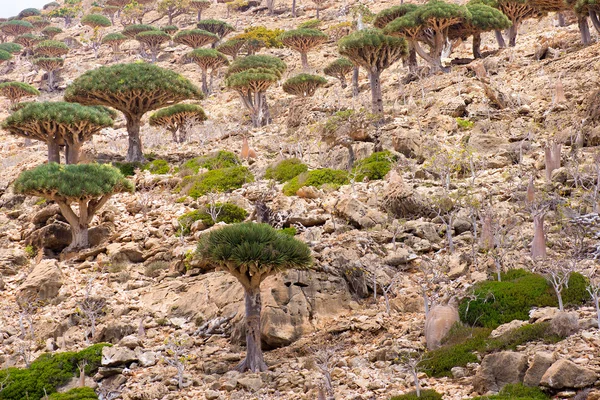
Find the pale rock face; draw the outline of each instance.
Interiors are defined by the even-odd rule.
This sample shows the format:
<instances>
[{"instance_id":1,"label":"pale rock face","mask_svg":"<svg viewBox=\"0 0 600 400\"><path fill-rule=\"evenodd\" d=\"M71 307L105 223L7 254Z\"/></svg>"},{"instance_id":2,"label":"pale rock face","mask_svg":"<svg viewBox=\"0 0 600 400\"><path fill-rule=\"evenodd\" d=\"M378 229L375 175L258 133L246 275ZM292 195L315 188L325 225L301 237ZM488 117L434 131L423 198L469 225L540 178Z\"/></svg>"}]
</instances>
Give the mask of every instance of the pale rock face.
<instances>
[{"instance_id":1,"label":"pale rock face","mask_svg":"<svg viewBox=\"0 0 600 400\"><path fill-rule=\"evenodd\" d=\"M445 306L437 305L430 310L425 323L425 336L428 349L433 350L440 347L441 342L454 324L459 321L458 311L453 307L449 305Z\"/></svg>"},{"instance_id":2,"label":"pale rock face","mask_svg":"<svg viewBox=\"0 0 600 400\"><path fill-rule=\"evenodd\" d=\"M25 281L18 289L17 298L26 301L44 301L52 299L58 295L59 291L63 284L62 275L61 271L56 260L44 260L37 264L34 268Z\"/></svg>"},{"instance_id":3,"label":"pale rock face","mask_svg":"<svg viewBox=\"0 0 600 400\"><path fill-rule=\"evenodd\" d=\"M532 362L529 368L526 372L523 383L527 386L538 386L543 376L548 369L553 363L555 359L552 353L541 352L535 354Z\"/></svg>"},{"instance_id":4,"label":"pale rock face","mask_svg":"<svg viewBox=\"0 0 600 400\"><path fill-rule=\"evenodd\" d=\"M477 392L482 394L491 391L496 392L502 389L506 384L518 383L522 382L527 368L527 358L526 354L509 351L505 351L487 355L483 360L480 368L474 379L473 384L474 388Z\"/></svg>"},{"instance_id":5,"label":"pale rock face","mask_svg":"<svg viewBox=\"0 0 600 400\"><path fill-rule=\"evenodd\" d=\"M561 359L552 364L552 365L543 375L539 384L553 389L576 388L581 388L591 386L597 381L598 377L597 373L587 368L579 366L571 361L565 359Z\"/></svg>"}]
</instances>

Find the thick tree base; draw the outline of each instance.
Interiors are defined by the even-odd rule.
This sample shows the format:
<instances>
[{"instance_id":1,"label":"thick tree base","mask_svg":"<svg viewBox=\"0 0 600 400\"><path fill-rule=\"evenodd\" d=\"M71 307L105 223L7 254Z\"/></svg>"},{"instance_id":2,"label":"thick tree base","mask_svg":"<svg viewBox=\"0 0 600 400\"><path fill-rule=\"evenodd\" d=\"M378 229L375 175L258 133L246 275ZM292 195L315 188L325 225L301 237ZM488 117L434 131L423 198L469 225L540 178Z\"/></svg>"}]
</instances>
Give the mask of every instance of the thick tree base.
<instances>
[{"instance_id":1,"label":"thick tree base","mask_svg":"<svg viewBox=\"0 0 600 400\"><path fill-rule=\"evenodd\" d=\"M234 369L239 372L244 372L248 371L255 372L263 372L268 371L268 367L263 360L250 360L246 358L237 365Z\"/></svg>"}]
</instances>

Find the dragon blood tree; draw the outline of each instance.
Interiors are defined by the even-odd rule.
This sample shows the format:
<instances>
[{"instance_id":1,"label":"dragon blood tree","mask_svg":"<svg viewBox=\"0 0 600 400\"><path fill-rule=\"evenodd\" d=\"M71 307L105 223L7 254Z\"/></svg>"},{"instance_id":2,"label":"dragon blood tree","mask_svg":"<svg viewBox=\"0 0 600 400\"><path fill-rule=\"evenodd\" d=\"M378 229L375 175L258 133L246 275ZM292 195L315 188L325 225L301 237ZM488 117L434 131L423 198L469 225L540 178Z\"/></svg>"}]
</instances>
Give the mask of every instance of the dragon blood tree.
<instances>
[{"instance_id":1,"label":"dragon blood tree","mask_svg":"<svg viewBox=\"0 0 600 400\"><path fill-rule=\"evenodd\" d=\"M63 56L67 54L69 50L68 46L62 42L54 40L44 40L37 44L33 49L34 53L36 57L59 57Z\"/></svg>"},{"instance_id":2,"label":"dragon blood tree","mask_svg":"<svg viewBox=\"0 0 600 400\"><path fill-rule=\"evenodd\" d=\"M218 41L220 41L227 35L235 30L235 28L224 21L212 19L201 20L197 25L198 29L207 31L212 33L218 36ZM212 44L213 48L216 46L216 42Z\"/></svg>"},{"instance_id":3,"label":"dragon blood tree","mask_svg":"<svg viewBox=\"0 0 600 400\"><path fill-rule=\"evenodd\" d=\"M25 54L29 55L29 54L33 53L33 47L40 42L44 41L44 37L33 35L35 34L28 33L20 35L14 38L13 42L22 46L25 48Z\"/></svg>"},{"instance_id":4,"label":"dragon blood tree","mask_svg":"<svg viewBox=\"0 0 600 400\"><path fill-rule=\"evenodd\" d=\"M312 49L320 45L328 40L328 36L319 30L315 29L297 29L284 32L280 37L281 42L286 46L300 53L301 57L302 66L305 70L309 68L307 53Z\"/></svg>"},{"instance_id":5,"label":"dragon blood tree","mask_svg":"<svg viewBox=\"0 0 600 400\"><path fill-rule=\"evenodd\" d=\"M207 119L207 117L204 111L200 106L192 104L177 104L172 106L164 108L151 115L149 119L150 125L163 127L172 133L174 143L182 143L186 140L187 132L185 132L185 128L190 124L195 123L201 123ZM177 132L179 132L179 136L178 138Z\"/></svg>"},{"instance_id":6,"label":"dragon blood tree","mask_svg":"<svg viewBox=\"0 0 600 400\"><path fill-rule=\"evenodd\" d=\"M282 87L285 92L292 95L299 97L312 97L318 88L326 84L327 80L321 76L308 74L303 73L292 77L285 81Z\"/></svg>"},{"instance_id":7,"label":"dragon blood tree","mask_svg":"<svg viewBox=\"0 0 600 400\"><path fill-rule=\"evenodd\" d=\"M64 59L57 57L39 57L33 60L33 64L39 68L47 71L48 75L47 79L47 83L48 91L53 91L54 89L55 72L61 68L64 64Z\"/></svg>"},{"instance_id":8,"label":"dragon blood tree","mask_svg":"<svg viewBox=\"0 0 600 400\"><path fill-rule=\"evenodd\" d=\"M199 29L194 29L190 30L184 30L180 31L172 38L175 43L186 45L194 49L201 47L207 44L212 44L219 40L219 38L217 35L207 31Z\"/></svg>"},{"instance_id":9,"label":"dragon blood tree","mask_svg":"<svg viewBox=\"0 0 600 400\"><path fill-rule=\"evenodd\" d=\"M217 46L216 50L224 54L231 56L235 60L239 52L244 46L246 43L246 39L236 38L232 38Z\"/></svg>"},{"instance_id":10,"label":"dragon blood tree","mask_svg":"<svg viewBox=\"0 0 600 400\"><path fill-rule=\"evenodd\" d=\"M27 83L17 82L6 82L4 83L0 83L0 95L9 99L11 106L13 106L20 102L22 98L27 97L35 96L39 96L40 92L35 88Z\"/></svg>"},{"instance_id":11,"label":"dragon blood tree","mask_svg":"<svg viewBox=\"0 0 600 400\"><path fill-rule=\"evenodd\" d=\"M21 173L14 184L15 192L27 195L42 197L56 202L71 228L72 239L71 244L63 251L68 252L89 247L88 228L94 216L114 194L122 192L134 192L134 185L123 176L117 168L107 165L97 164L61 165L54 163L49 163ZM75 214L72 204L77 204L79 215Z\"/></svg>"},{"instance_id":12,"label":"dragon blood tree","mask_svg":"<svg viewBox=\"0 0 600 400\"><path fill-rule=\"evenodd\" d=\"M237 58L230 66L226 75L226 85L238 93L245 107L250 111L252 123L254 127L260 127L268 124L270 118L266 96L266 90L280 79L286 68L286 64L277 57L262 55L252 55L241 58Z\"/></svg>"},{"instance_id":13,"label":"dragon blood tree","mask_svg":"<svg viewBox=\"0 0 600 400\"><path fill-rule=\"evenodd\" d=\"M46 142L48 147L48 161L60 163L59 146L65 146L65 157L68 164L74 164L78 162L80 151L83 143L105 128L114 125L111 113L105 108L83 106L79 104L62 102L30 102L11 115L3 122L2 128L10 133L27 138Z\"/></svg>"},{"instance_id":14,"label":"dragon blood tree","mask_svg":"<svg viewBox=\"0 0 600 400\"><path fill-rule=\"evenodd\" d=\"M353 70L354 66L351 61L344 57L340 57L332 62L323 69L324 74L336 78L340 81L342 89L347 87L346 76Z\"/></svg>"},{"instance_id":15,"label":"dragon blood tree","mask_svg":"<svg viewBox=\"0 0 600 400\"><path fill-rule=\"evenodd\" d=\"M113 26L115 22L115 16L120 10L120 8L115 6L107 5L108 6L103 7L101 11L103 15L109 18L111 22Z\"/></svg>"},{"instance_id":16,"label":"dragon blood tree","mask_svg":"<svg viewBox=\"0 0 600 400\"><path fill-rule=\"evenodd\" d=\"M339 53L367 70L369 75L372 99L372 112L379 115L383 114L383 104L380 79L381 72L386 69L398 60L407 54L407 45L405 39L384 35L379 29L365 29L353 33L341 39L338 44Z\"/></svg>"},{"instance_id":17,"label":"dragon blood tree","mask_svg":"<svg viewBox=\"0 0 600 400\"><path fill-rule=\"evenodd\" d=\"M104 36L102 40L102 44L110 45L113 55L113 60L117 60L120 49L121 44L129 39L121 33L117 32L115 33L111 33Z\"/></svg>"},{"instance_id":18,"label":"dragon blood tree","mask_svg":"<svg viewBox=\"0 0 600 400\"><path fill-rule=\"evenodd\" d=\"M166 25L168 26L161 27L160 30L166 33L171 36L175 34L179 29L177 26L173 25Z\"/></svg>"},{"instance_id":19,"label":"dragon blood tree","mask_svg":"<svg viewBox=\"0 0 600 400\"><path fill-rule=\"evenodd\" d=\"M160 30L154 30L142 32L136 35L136 40L142 44L143 44L149 49L151 56L151 61L152 63L156 62L159 51L162 44L170 40L171 36L164 32Z\"/></svg>"},{"instance_id":20,"label":"dragon blood tree","mask_svg":"<svg viewBox=\"0 0 600 400\"><path fill-rule=\"evenodd\" d=\"M13 55L21 53L23 49L23 46L19 44L15 43L0 43L0 50L5 51Z\"/></svg>"},{"instance_id":21,"label":"dragon blood tree","mask_svg":"<svg viewBox=\"0 0 600 400\"><path fill-rule=\"evenodd\" d=\"M159 29L151 25L141 24L133 24L127 26L123 29L122 34L130 39L135 39L136 35L142 32L149 31L157 30Z\"/></svg>"},{"instance_id":22,"label":"dragon blood tree","mask_svg":"<svg viewBox=\"0 0 600 400\"><path fill-rule=\"evenodd\" d=\"M201 20L202 12L210 7L211 3L209 0L190 0L190 7L191 9L196 11L197 13L197 21L200 22Z\"/></svg>"},{"instance_id":23,"label":"dragon blood tree","mask_svg":"<svg viewBox=\"0 0 600 400\"><path fill-rule=\"evenodd\" d=\"M105 4L108 6L118 7L120 9L124 8L126 5L130 3L130 0L106 0Z\"/></svg>"},{"instance_id":24,"label":"dragon blood tree","mask_svg":"<svg viewBox=\"0 0 600 400\"><path fill-rule=\"evenodd\" d=\"M93 32L90 40L96 59L98 56L98 51L102 42L102 34L101 29L108 27L112 25L111 20L104 16L99 14L88 14L81 19L81 24L92 28Z\"/></svg>"},{"instance_id":25,"label":"dragon blood tree","mask_svg":"<svg viewBox=\"0 0 600 400\"><path fill-rule=\"evenodd\" d=\"M131 63L102 67L87 72L76 79L67 88L64 97L66 101L76 102L87 105L101 105L111 107L122 112L126 119L129 138L129 146L126 160L130 162L144 162L140 132L141 119L145 113L190 99L199 99L203 97L201 91L188 80L175 72L161 68L151 64L139 63Z\"/></svg>"},{"instance_id":26,"label":"dragon blood tree","mask_svg":"<svg viewBox=\"0 0 600 400\"><path fill-rule=\"evenodd\" d=\"M160 0L157 6L157 10L159 13L168 17L168 24L171 25L173 24L173 19L178 16L183 15L188 13L190 8L190 0Z\"/></svg>"},{"instance_id":27,"label":"dragon blood tree","mask_svg":"<svg viewBox=\"0 0 600 400\"><path fill-rule=\"evenodd\" d=\"M266 224L246 223L241 223L226 226L203 235L198 243L197 254L205 264L227 272L236 278L243 288L245 293L246 357L236 368L236 370L258 372L268 370L262 352L260 323L261 303L260 285L267 277L289 269L308 269L312 263L311 251L306 244L293 237L280 232Z\"/></svg>"},{"instance_id":28,"label":"dragon blood tree","mask_svg":"<svg viewBox=\"0 0 600 400\"><path fill-rule=\"evenodd\" d=\"M388 24L396 19L416 10L419 7L415 4L407 3L398 6L394 6L383 10L377 14L373 22L374 26L379 29L384 29ZM416 55L416 51L409 40L408 45L408 57L406 61L410 73L415 73L418 65Z\"/></svg>"},{"instance_id":29,"label":"dragon blood tree","mask_svg":"<svg viewBox=\"0 0 600 400\"><path fill-rule=\"evenodd\" d=\"M29 33L34 30L34 26L30 23L26 21L18 20L10 20L0 24L0 29L5 35L10 36L14 38L25 33Z\"/></svg>"},{"instance_id":30,"label":"dragon blood tree","mask_svg":"<svg viewBox=\"0 0 600 400\"><path fill-rule=\"evenodd\" d=\"M583 44L588 45L591 41L591 36L589 28L588 20L588 16L597 32L600 32L600 21L597 14L600 9L600 5L594 0L567 0L566 2L570 8L574 11L577 17L581 40Z\"/></svg>"},{"instance_id":31,"label":"dragon blood tree","mask_svg":"<svg viewBox=\"0 0 600 400\"><path fill-rule=\"evenodd\" d=\"M481 33L491 31L500 31L510 27L511 23L507 16L497 9L484 4L471 2L466 5L471 17L465 19L459 24L451 26L448 32L448 36L451 40L459 38L465 40L468 36L473 36L473 54L474 58L481 58L480 46L481 44Z\"/></svg>"},{"instance_id":32,"label":"dragon blood tree","mask_svg":"<svg viewBox=\"0 0 600 400\"><path fill-rule=\"evenodd\" d=\"M229 65L229 62L226 56L218 51L213 49L207 49L199 48L187 54L187 57L199 65L202 71L202 90L205 95L209 95L212 90L212 79L215 70L221 67ZM211 84L208 86L207 77L207 71L211 70Z\"/></svg>"},{"instance_id":33,"label":"dragon blood tree","mask_svg":"<svg viewBox=\"0 0 600 400\"><path fill-rule=\"evenodd\" d=\"M57 35L63 32L64 31L60 28L52 26L48 26L41 31L41 33L44 37L48 39L52 39Z\"/></svg>"},{"instance_id":34,"label":"dragon blood tree","mask_svg":"<svg viewBox=\"0 0 600 400\"><path fill-rule=\"evenodd\" d=\"M11 59L12 57L11 53L8 52L3 50L0 50L0 65L7 61Z\"/></svg>"},{"instance_id":35,"label":"dragon blood tree","mask_svg":"<svg viewBox=\"0 0 600 400\"><path fill-rule=\"evenodd\" d=\"M25 20L33 25L35 30L37 31L41 31L43 29L47 27L51 24L48 20L45 19L40 16L33 16L23 19Z\"/></svg>"},{"instance_id":36,"label":"dragon blood tree","mask_svg":"<svg viewBox=\"0 0 600 400\"><path fill-rule=\"evenodd\" d=\"M33 8L29 8L22 10L17 16L18 19L21 19L36 16L41 16L41 12L39 9Z\"/></svg>"},{"instance_id":37,"label":"dragon blood tree","mask_svg":"<svg viewBox=\"0 0 600 400\"><path fill-rule=\"evenodd\" d=\"M518 28L525 19L532 18L539 16L539 12L530 5L528 0L496 0L496 7L506 15L510 20L512 24L508 31L508 39L510 48L516 46L516 40L518 32ZM500 47L505 47L505 42L502 34L497 31L496 37L497 37Z\"/></svg>"}]
</instances>

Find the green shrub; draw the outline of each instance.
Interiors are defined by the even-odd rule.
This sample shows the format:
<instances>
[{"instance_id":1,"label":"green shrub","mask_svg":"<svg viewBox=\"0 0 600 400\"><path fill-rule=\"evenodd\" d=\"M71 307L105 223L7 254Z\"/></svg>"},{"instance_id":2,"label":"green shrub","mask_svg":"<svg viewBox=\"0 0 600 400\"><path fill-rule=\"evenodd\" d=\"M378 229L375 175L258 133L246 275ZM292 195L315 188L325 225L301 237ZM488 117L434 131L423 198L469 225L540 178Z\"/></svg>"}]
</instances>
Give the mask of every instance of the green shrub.
<instances>
[{"instance_id":1,"label":"green shrub","mask_svg":"<svg viewBox=\"0 0 600 400\"><path fill-rule=\"evenodd\" d=\"M79 352L66 352L42 355L32 363L30 367L25 369L11 368L0 370L0 382L3 382L9 375L8 383L0 393L0 400L42 399L46 393L51 394L55 392L57 388L65 384L72 378L79 375L77 364L84 360L88 363L85 369L86 375L90 376L96 373L100 365L102 348L110 345L105 343L99 343Z\"/></svg>"},{"instance_id":2,"label":"green shrub","mask_svg":"<svg viewBox=\"0 0 600 400\"><path fill-rule=\"evenodd\" d=\"M465 130L469 130L473 127L474 123L474 122L468 119L465 119L458 117L457 116L456 121L460 129Z\"/></svg>"},{"instance_id":3,"label":"green shrub","mask_svg":"<svg viewBox=\"0 0 600 400\"><path fill-rule=\"evenodd\" d=\"M420 397L417 396L416 391L409 392L409 393L393 397L389 400L442 400L443 396L431 388L426 390L421 390Z\"/></svg>"},{"instance_id":4,"label":"green shrub","mask_svg":"<svg viewBox=\"0 0 600 400\"><path fill-rule=\"evenodd\" d=\"M218 152L188 160L181 165L180 170L184 174L190 175L192 174L197 174L201 167L209 170L213 170L238 166L242 163L240 160L234 153L226 151L218 151Z\"/></svg>"},{"instance_id":5,"label":"green shrub","mask_svg":"<svg viewBox=\"0 0 600 400\"><path fill-rule=\"evenodd\" d=\"M298 25L298 29L316 29L321 25L322 21L318 19L310 19Z\"/></svg>"},{"instance_id":6,"label":"green shrub","mask_svg":"<svg viewBox=\"0 0 600 400\"><path fill-rule=\"evenodd\" d=\"M288 196L295 195L300 188L306 186L313 186L319 188L323 187L325 185L329 185L335 188L348 183L348 175L346 171L325 168L306 172L305 172L291 179L283 188L283 193Z\"/></svg>"},{"instance_id":7,"label":"green shrub","mask_svg":"<svg viewBox=\"0 0 600 400\"><path fill-rule=\"evenodd\" d=\"M283 228L282 227L281 232L290 236L295 236L297 233L297 229L294 227L286 227L288 228Z\"/></svg>"},{"instance_id":8,"label":"green shrub","mask_svg":"<svg viewBox=\"0 0 600 400\"><path fill-rule=\"evenodd\" d=\"M160 275L161 271L166 271L169 267L169 263L165 261L158 261L158 260L150 263L145 267L145 271L144 274L149 277L154 278L158 277Z\"/></svg>"},{"instance_id":9,"label":"green shrub","mask_svg":"<svg viewBox=\"0 0 600 400\"><path fill-rule=\"evenodd\" d=\"M242 187L243 184L255 181L252 174L246 167L240 166L227 168L210 170L200 175L196 175L186 176L176 190L188 195L195 199L210 192L227 192Z\"/></svg>"},{"instance_id":10,"label":"green shrub","mask_svg":"<svg viewBox=\"0 0 600 400\"><path fill-rule=\"evenodd\" d=\"M209 213L204 209L200 210L195 210L185 214L178 218L179 226L179 234L189 235L191 226L196 221L201 220L205 226L209 227L214 225L215 223ZM217 217L217 222L224 222L228 224L243 222L248 215L246 210L231 203L216 203L215 206L218 210L219 206L221 209Z\"/></svg>"},{"instance_id":11,"label":"green shrub","mask_svg":"<svg viewBox=\"0 0 600 400\"><path fill-rule=\"evenodd\" d=\"M139 162L113 162L112 165L121 171L121 173L125 176L134 176L135 174L135 170L137 169L141 169L143 168L143 164Z\"/></svg>"},{"instance_id":12,"label":"green shrub","mask_svg":"<svg viewBox=\"0 0 600 400\"><path fill-rule=\"evenodd\" d=\"M509 384L503 387L497 395L477 397L473 398L473 400L546 400L551 398L537 387L529 387L519 383L517 384Z\"/></svg>"},{"instance_id":13,"label":"green shrub","mask_svg":"<svg viewBox=\"0 0 600 400\"><path fill-rule=\"evenodd\" d=\"M365 176L370 180L374 180L383 179L390 170L394 161L396 160L396 156L387 151L375 152L370 156L356 162L353 168L353 173L355 173L355 180L359 182L364 180Z\"/></svg>"},{"instance_id":14,"label":"green shrub","mask_svg":"<svg viewBox=\"0 0 600 400\"><path fill-rule=\"evenodd\" d=\"M77 388L72 389L67 392L63 393L55 393L49 396L47 400L97 400L98 398L93 388L88 387L83 387Z\"/></svg>"},{"instance_id":15,"label":"green shrub","mask_svg":"<svg viewBox=\"0 0 600 400\"><path fill-rule=\"evenodd\" d=\"M265 173L265 179L273 179L281 183L286 182L292 179L302 173L308 170L308 167L304 164L297 158L289 158L281 161L275 164L270 165L267 169Z\"/></svg>"},{"instance_id":16,"label":"green shrub","mask_svg":"<svg viewBox=\"0 0 600 400\"><path fill-rule=\"evenodd\" d=\"M165 160L158 159L150 162L146 164L143 168L143 170L146 170L153 174L158 174L160 175L169 173L170 169L170 167L167 161Z\"/></svg>"},{"instance_id":17,"label":"green shrub","mask_svg":"<svg viewBox=\"0 0 600 400\"><path fill-rule=\"evenodd\" d=\"M328 118L323 127L323 129L327 134L333 133L337 130L341 123L342 123L353 117L355 115L355 111L352 109L346 109L348 110L337 111L332 117Z\"/></svg>"},{"instance_id":18,"label":"green shrub","mask_svg":"<svg viewBox=\"0 0 600 400\"><path fill-rule=\"evenodd\" d=\"M474 287L474 293L477 298L476 300L462 299L459 308L459 313L462 321L470 325L475 325L493 328L516 319L523 320L529 320L529 310L534 307L558 306L558 301L551 286L543 276L520 270L514 270L502 275L502 281L487 281L479 283ZM569 287L563 290L563 298L565 305L576 305L581 304L587 300L585 288L586 284L585 277L578 273L573 273L569 281Z\"/></svg>"},{"instance_id":19,"label":"green shrub","mask_svg":"<svg viewBox=\"0 0 600 400\"><path fill-rule=\"evenodd\" d=\"M34 258L37 254L37 252L34 246L30 245L27 245L24 250L28 257L30 258Z\"/></svg>"}]
</instances>

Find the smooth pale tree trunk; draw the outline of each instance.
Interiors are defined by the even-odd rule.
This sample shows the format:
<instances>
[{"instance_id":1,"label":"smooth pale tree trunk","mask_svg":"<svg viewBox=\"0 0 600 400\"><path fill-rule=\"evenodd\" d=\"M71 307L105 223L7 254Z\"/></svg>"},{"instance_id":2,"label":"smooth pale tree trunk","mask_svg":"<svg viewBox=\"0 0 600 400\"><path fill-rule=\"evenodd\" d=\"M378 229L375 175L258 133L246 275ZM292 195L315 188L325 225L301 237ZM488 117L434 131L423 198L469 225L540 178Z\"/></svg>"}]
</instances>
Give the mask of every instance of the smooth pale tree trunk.
<instances>
[{"instance_id":1,"label":"smooth pale tree trunk","mask_svg":"<svg viewBox=\"0 0 600 400\"><path fill-rule=\"evenodd\" d=\"M172 133L172 138L174 143L178 143L179 142L177 134L177 128L173 128L168 130Z\"/></svg>"},{"instance_id":2,"label":"smooth pale tree trunk","mask_svg":"<svg viewBox=\"0 0 600 400\"><path fill-rule=\"evenodd\" d=\"M531 203L532 205L535 200L535 191L534 178L533 176L534 175L530 176L529 182L527 187L526 198L526 204L530 205Z\"/></svg>"},{"instance_id":3,"label":"smooth pale tree trunk","mask_svg":"<svg viewBox=\"0 0 600 400\"><path fill-rule=\"evenodd\" d=\"M492 250L494 246L493 222L492 217L489 213L483 216L482 221L482 228L480 240L480 248L484 250Z\"/></svg>"},{"instance_id":4,"label":"smooth pale tree trunk","mask_svg":"<svg viewBox=\"0 0 600 400\"><path fill-rule=\"evenodd\" d=\"M308 59L307 57L307 53L301 52L301 56L302 68L306 70L309 69Z\"/></svg>"},{"instance_id":5,"label":"smooth pale tree trunk","mask_svg":"<svg viewBox=\"0 0 600 400\"><path fill-rule=\"evenodd\" d=\"M584 45L588 45L591 41L591 36L589 27L586 16L578 16L578 24L580 32L581 40Z\"/></svg>"},{"instance_id":6,"label":"smooth pale tree trunk","mask_svg":"<svg viewBox=\"0 0 600 400\"><path fill-rule=\"evenodd\" d=\"M544 258L546 257L546 242L544 228L544 222L545 214L541 213L534 216L534 235L531 246L531 256L533 259Z\"/></svg>"},{"instance_id":7,"label":"smooth pale tree trunk","mask_svg":"<svg viewBox=\"0 0 600 400\"><path fill-rule=\"evenodd\" d=\"M506 46L506 44L503 36L501 31L499 30L495 30L494 32L499 48L505 48Z\"/></svg>"},{"instance_id":8,"label":"smooth pale tree trunk","mask_svg":"<svg viewBox=\"0 0 600 400\"><path fill-rule=\"evenodd\" d=\"M355 66L353 70L352 80L353 88L353 96L355 97L359 95L359 82L358 84L359 76L359 67L357 66Z\"/></svg>"},{"instance_id":9,"label":"smooth pale tree trunk","mask_svg":"<svg viewBox=\"0 0 600 400\"><path fill-rule=\"evenodd\" d=\"M544 148L545 156L545 172L546 180L550 183L553 170L560 168L561 164L561 151L562 145L555 142Z\"/></svg>"},{"instance_id":10,"label":"smooth pale tree trunk","mask_svg":"<svg viewBox=\"0 0 600 400\"><path fill-rule=\"evenodd\" d=\"M126 160L128 162L144 162L144 157L142 149L142 143L140 135L140 116L130 115L126 115L126 123L128 134L128 139L129 145Z\"/></svg>"},{"instance_id":11,"label":"smooth pale tree trunk","mask_svg":"<svg viewBox=\"0 0 600 400\"><path fill-rule=\"evenodd\" d=\"M381 89L380 74L376 67L373 67L369 75L370 84L372 99L372 113L383 116L383 105Z\"/></svg>"},{"instance_id":12,"label":"smooth pale tree trunk","mask_svg":"<svg viewBox=\"0 0 600 400\"><path fill-rule=\"evenodd\" d=\"M207 73L206 69L202 68L202 91L205 95L209 96L210 92L207 80Z\"/></svg>"},{"instance_id":13,"label":"smooth pale tree trunk","mask_svg":"<svg viewBox=\"0 0 600 400\"><path fill-rule=\"evenodd\" d=\"M65 146L65 154L66 164L76 164L79 162L81 149L81 144L77 143L72 143Z\"/></svg>"},{"instance_id":14,"label":"smooth pale tree trunk","mask_svg":"<svg viewBox=\"0 0 600 400\"><path fill-rule=\"evenodd\" d=\"M202 11L200 8L197 13L197 22L200 22L201 20Z\"/></svg>"},{"instance_id":15,"label":"smooth pale tree trunk","mask_svg":"<svg viewBox=\"0 0 600 400\"><path fill-rule=\"evenodd\" d=\"M267 371L268 368L264 360L262 351L261 338L260 323L261 301L260 288L245 288L245 310L246 314L245 318L246 328L246 357L235 369L241 372L249 370L253 372L260 372Z\"/></svg>"},{"instance_id":16,"label":"smooth pale tree trunk","mask_svg":"<svg viewBox=\"0 0 600 400\"><path fill-rule=\"evenodd\" d=\"M473 34L473 42L472 46L473 56L475 59L482 58L481 51L480 52L481 42L481 37L480 33L477 33Z\"/></svg>"},{"instance_id":17,"label":"smooth pale tree trunk","mask_svg":"<svg viewBox=\"0 0 600 400\"><path fill-rule=\"evenodd\" d=\"M54 71L48 71L48 76L47 83L48 89L51 93L54 89Z\"/></svg>"},{"instance_id":18,"label":"smooth pale tree trunk","mask_svg":"<svg viewBox=\"0 0 600 400\"><path fill-rule=\"evenodd\" d=\"M66 252L89 247L89 236L88 232L89 222L87 205L85 201L79 201L79 211L80 215L78 216L74 213L70 206L62 201L57 201L62 214L69 223L71 228L72 238L71 244L64 250Z\"/></svg>"},{"instance_id":19,"label":"smooth pale tree trunk","mask_svg":"<svg viewBox=\"0 0 600 400\"><path fill-rule=\"evenodd\" d=\"M51 162L60 163L60 152L59 145L54 141L49 141L47 142L48 152L48 162L51 163Z\"/></svg>"}]
</instances>

